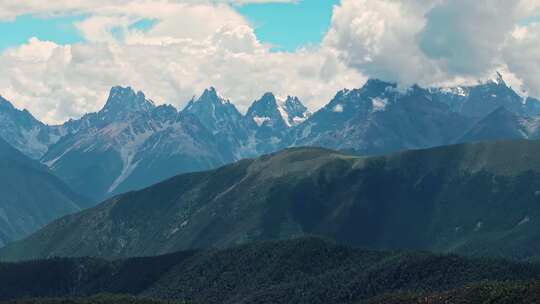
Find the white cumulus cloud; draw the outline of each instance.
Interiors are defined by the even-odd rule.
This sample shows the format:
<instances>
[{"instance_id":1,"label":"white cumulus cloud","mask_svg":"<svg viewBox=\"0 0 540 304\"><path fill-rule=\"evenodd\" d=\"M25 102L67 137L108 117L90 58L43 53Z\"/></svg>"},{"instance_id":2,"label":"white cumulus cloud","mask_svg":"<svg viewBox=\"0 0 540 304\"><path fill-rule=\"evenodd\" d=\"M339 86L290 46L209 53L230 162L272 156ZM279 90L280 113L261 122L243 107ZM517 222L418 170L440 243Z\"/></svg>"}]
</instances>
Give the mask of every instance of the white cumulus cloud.
<instances>
[{"instance_id":1,"label":"white cumulus cloud","mask_svg":"<svg viewBox=\"0 0 540 304\"><path fill-rule=\"evenodd\" d=\"M181 107L193 96L209 86L214 86L243 110L254 100L268 90L281 95L298 95L313 111L327 103L337 90L361 86L368 76L399 82L403 87L416 83L424 86L473 81L493 75L498 69L533 95L540 96L540 25L536 22L540 13L540 0L343 0L334 8L331 25L321 45L290 52L275 52L258 39L251 24L235 10L235 5L268 2L298 2L293 0L207 0L51 0L0 0L0 19L8 20L23 14L35 14L41 16L84 14L85 18L75 25L84 37L85 42L64 46L34 38L23 45L0 54L0 94L12 100L17 106L28 109L47 122L56 123L100 108L110 87L116 85L131 86L144 92L158 103L171 103ZM145 30L132 26L142 20L152 20L153 25Z\"/></svg>"},{"instance_id":2,"label":"white cumulus cloud","mask_svg":"<svg viewBox=\"0 0 540 304\"><path fill-rule=\"evenodd\" d=\"M254 3L294 3L299 0L46 0L0 0L0 20L12 20L18 16L26 14L34 14L46 16L52 16L79 13L100 13L118 10L120 8L130 6L144 6L153 5L155 11L147 11L146 14L152 14L158 12L166 12L169 5L182 4L199 4L203 5L216 4L227 4L240 5Z\"/></svg>"},{"instance_id":3,"label":"white cumulus cloud","mask_svg":"<svg viewBox=\"0 0 540 304\"><path fill-rule=\"evenodd\" d=\"M22 108L28 108L38 117L50 123L59 123L70 117L76 117L101 107L111 86L118 85L131 86L144 92L158 103L170 103L180 107L184 106L191 97L201 93L206 87L213 86L244 110L265 92L272 91L279 95L298 95L312 110L322 106L338 91L346 87L360 86L365 80L358 72L347 67L335 58L334 52L320 48L304 49L289 53L272 51L258 40L251 25L230 6L221 4L210 5L175 3L170 4L169 9L149 14L152 9L139 3L135 3L125 9L131 13L126 14L110 9L106 13L93 15L77 25L85 36L87 42L64 46L34 38L22 46L6 51L0 57L0 93ZM148 31L131 29L129 25L137 18L157 18L157 24Z\"/></svg>"},{"instance_id":4,"label":"white cumulus cloud","mask_svg":"<svg viewBox=\"0 0 540 304\"><path fill-rule=\"evenodd\" d=\"M510 78L517 77L528 91L538 91L538 86L533 87L532 79L536 77L533 73L517 66L519 61L523 64L536 61L538 57L534 45L538 38L530 31L521 30L530 38L513 39L515 31L527 20L539 14L540 0L518 0L514 1L500 0L413 0L409 1L387 0L342 0L340 5L335 7L331 28L324 42L327 47L334 48L344 62L349 66L368 76L399 82L403 85L410 85L416 83L423 85L432 85L444 83L463 82L489 77L499 70L511 73ZM512 59L512 51L517 49L518 42L524 57Z\"/></svg>"}]
</instances>

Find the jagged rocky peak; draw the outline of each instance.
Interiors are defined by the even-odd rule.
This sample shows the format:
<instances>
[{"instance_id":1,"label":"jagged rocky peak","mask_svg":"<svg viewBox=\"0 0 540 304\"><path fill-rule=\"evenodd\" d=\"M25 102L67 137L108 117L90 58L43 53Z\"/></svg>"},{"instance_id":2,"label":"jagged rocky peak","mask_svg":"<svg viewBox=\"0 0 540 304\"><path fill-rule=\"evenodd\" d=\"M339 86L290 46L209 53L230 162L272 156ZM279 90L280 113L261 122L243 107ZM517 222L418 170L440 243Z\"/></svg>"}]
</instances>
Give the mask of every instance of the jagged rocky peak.
<instances>
[{"instance_id":1,"label":"jagged rocky peak","mask_svg":"<svg viewBox=\"0 0 540 304\"><path fill-rule=\"evenodd\" d=\"M18 110L11 102L0 96L0 136L12 146L31 158L36 159L40 158L45 152L50 144L56 141L58 137L51 128L33 117L31 113L26 110Z\"/></svg>"},{"instance_id":2,"label":"jagged rocky peak","mask_svg":"<svg viewBox=\"0 0 540 304\"><path fill-rule=\"evenodd\" d=\"M250 108L253 111L258 112L262 114L266 113L267 114L276 110L277 110L278 106L278 102L275 95L271 92L267 92L258 100L254 102Z\"/></svg>"},{"instance_id":3,"label":"jagged rocky peak","mask_svg":"<svg viewBox=\"0 0 540 304\"><path fill-rule=\"evenodd\" d=\"M289 96L285 99L284 103L286 107L292 109L290 110L297 108L301 111L304 111L308 109L301 103L301 102L298 97L294 96Z\"/></svg>"},{"instance_id":4,"label":"jagged rocky peak","mask_svg":"<svg viewBox=\"0 0 540 304\"><path fill-rule=\"evenodd\" d=\"M352 116L359 111L366 112L379 111L384 109L391 98L403 93L407 91L400 92L397 87L397 84L383 81L378 79L369 79L360 89L344 89L338 92L335 96L323 109L327 112L336 113L332 115L341 115Z\"/></svg>"},{"instance_id":5,"label":"jagged rocky peak","mask_svg":"<svg viewBox=\"0 0 540 304\"><path fill-rule=\"evenodd\" d=\"M235 122L241 119L241 114L233 104L227 99L220 95L214 87L211 87L204 90L203 94L199 98L194 97L188 104L182 112L185 113L196 116L208 129L213 130L221 126L225 123Z\"/></svg>"},{"instance_id":6,"label":"jagged rocky peak","mask_svg":"<svg viewBox=\"0 0 540 304\"><path fill-rule=\"evenodd\" d=\"M283 114L280 110L281 107L278 106L278 102L274 94L270 92L267 92L259 99L254 102L253 103L248 110L246 116L254 122L260 127L262 126L274 128L286 128L288 119L285 119Z\"/></svg>"},{"instance_id":7,"label":"jagged rocky peak","mask_svg":"<svg viewBox=\"0 0 540 304\"><path fill-rule=\"evenodd\" d=\"M397 84L380 80L381 79L372 78L367 81L361 89L362 92L367 95L371 97L379 96L380 95L386 93L384 92L392 91L396 91L397 88ZM353 91L348 91L353 93L357 90L351 90Z\"/></svg>"},{"instance_id":8,"label":"jagged rocky peak","mask_svg":"<svg viewBox=\"0 0 540 304\"><path fill-rule=\"evenodd\" d=\"M254 101L253 103L248 110L248 113L257 111L258 112L266 112L273 109L277 108L277 102L276 98L274 94L270 92L268 92L263 94L263 96L259 99Z\"/></svg>"},{"instance_id":9,"label":"jagged rocky peak","mask_svg":"<svg viewBox=\"0 0 540 304\"><path fill-rule=\"evenodd\" d=\"M512 87L509 86L505 80L503 75L499 72L496 72L494 76L487 80L483 81L479 81L478 85L470 87L471 90L477 89L475 90L492 91L497 91L511 93L512 97L518 97L518 94L514 91Z\"/></svg>"},{"instance_id":10,"label":"jagged rocky peak","mask_svg":"<svg viewBox=\"0 0 540 304\"><path fill-rule=\"evenodd\" d=\"M301 102L297 97L289 96L286 98L282 98L276 97L272 92L266 92L260 99L255 101L248 110L246 116L254 121L259 126L288 127L297 125L309 118L311 114L307 108Z\"/></svg>"},{"instance_id":11,"label":"jagged rocky peak","mask_svg":"<svg viewBox=\"0 0 540 304\"><path fill-rule=\"evenodd\" d=\"M163 122L172 122L177 120L178 118L178 110L173 105L167 104L163 104L158 106L157 106L152 110L151 114L152 118L156 121Z\"/></svg>"},{"instance_id":12,"label":"jagged rocky peak","mask_svg":"<svg viewBox=\"0 0 540 304\"><path fill-rule=\"evenodd\" d=\"M201 96L195 96L192 98L184 109L184 112L193 113L204 111L213 111L217 107L224 105L228 106L232 106L229 100L220 95L217 90L213 87L208 87L210 88L205 89Z\"/></svg>"},{"instance_id":13,"label":"jagged rocky peak","mask_svg":"<svg viewBox=\"0 0 540 304\"><path fill-rule=\"evenodd\" d=\"M465 98L469 96L472 90L478 90L479 88L485 90L491 90L495 88L500 87L507 89L511 89L505 81L503 76L500 72L496 72L495 76L485 81L480 81L475 85L461 85L434 87L429 88L428 91L434 93L441 93L447 95L453 95L457 97L461 97Z\"/></svg>"},{"instance_id":14,"label":"jagged rocky peak","mask_svg":"<svg viewBox=\"0 0 540 304\"><path fill-rule=\"evenodd\" d=\"M29 111L25 109L20 110L14 106L11 102L0 95L0 110L6 110L9 112L16 113L29 119L33 121L33 122L42 123L35 119Z\"/></svg>"},{"instance_id":15,"label":"jagged rocky peak","mask_svg":"<svg viewBox=\"0 0 540 304\"><path fill-rule=\"evenodd\" d=\"M211 87L206 89L197 101L201 102L205 102L218 103L222 104L231 103L226 99L220 95L214 87Z\"/></svg>"},{"instance_id":16,"label":"jagged rocky peak","mask_svg":"<svg viewBox=\"0 0 540 304\"><path fill-rule=\"evenodd\" d=\"M497 71L495 77L489 80L489 83L497 85L504 86L506 87L507 85L504 79L502 74L501 73Z\"/></svg>"},{"instance_id":17,"label":"jagged rocky peak","mask_svg":"<svg viewBox=\"0 0 540 304\"><path fill-rule=\"evenodd\" d=\"M388 93L394 93L398 92L397 84L383 81L375 78L372 78L367 80L365 84L361 88L357 89L344 89L338 92L333 99L327 106L334 107L336 102L343 103L343 102L357 104L364 101L371 101L371 99L384 96Z\"/></svg>"},{"instance_id":18,"label":"jagged rocky peak","mask_svg":"<svg viewBox=\"0 0 540 304\"><path fill-rule=\"evenodd\" d=\"M197 113L203 111L211 112L215 111L216 107L224 106L228 107L233 106L229 100L220 95L214 87L210 87L205 89L201 96L198 97L194 96L189 102L184 111L192 114Z\"/></svg>"},{"instance_id":19,"label":"jagged rocky peak","mask_svg":"<svg viewBox=\"0 0 540 304\"><path fill-rule=\"evenodd\" d=\"M294 126L299 124L303 122L308 119L311 115L311 113L305 105L300 101L298 97L288 96L285 100L282 105L281 105L287 114L288 122L289 126Z\"/></svg>"},{"instance_id":20,"label":"jagged rocky peak","mask_svg":"<svg viewBox=\"0 0 540 304\"><path fill-rule=\"evenodd\" d=\"M501 74L497 72L493 78L476 86L470 87L468 98L461 108L463 109L462 113L469 116L477 117L481 117L492 112L502 105L512 112L522 115L527 115L527 110L523 103L523 98L516 93L513 89L506 84Z\"/></svg>"},{"instance_id":21,"label":"jagged rocky peak","mask_svg":"<svg viewBox=\"0 0 540 304\"><path fill-rule=\"evenodd\" d=\"M116 87L111 88L109 96L106 103L104 107L100 112L103 113L113 113L136 112L146 112L151 110L155 107L154 103L150 100L146 98L144 93L140 91L136 92L130 87L114 86Z\"/></svg>"}]
</instances>

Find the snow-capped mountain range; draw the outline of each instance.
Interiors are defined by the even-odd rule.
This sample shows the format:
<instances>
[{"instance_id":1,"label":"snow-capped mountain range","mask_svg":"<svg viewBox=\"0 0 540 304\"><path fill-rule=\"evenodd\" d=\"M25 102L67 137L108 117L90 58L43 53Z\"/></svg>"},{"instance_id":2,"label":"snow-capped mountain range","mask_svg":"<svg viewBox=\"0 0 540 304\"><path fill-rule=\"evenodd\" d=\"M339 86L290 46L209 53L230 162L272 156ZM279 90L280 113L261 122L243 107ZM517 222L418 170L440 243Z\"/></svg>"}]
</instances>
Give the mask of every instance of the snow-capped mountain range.
<instances>
[{"instance_id":1,"label":"snow-capped mountain range","mask_svg":"<svg viewBox=\"0 0 540 304\"><path fill-rule=\"evenodd\" d=\"M27 110L18 110L7 100L0 96L0 136L6 140L10 145L16 148L32 158L39 159L47 151L49 146L58 141L62 134L60 128L47 126L33 117Z\"/></svg>"},{"instance_id":2,"label":"snow-capped mountain range","mask_svg":"<svg viewBox=\"0 0 540 304\"><path fill-rule=\"evenodd\" d=\"M253 103L244 116L233 103L219 95L215 88L206 89L201 96L195 97L180 111L170 105L156 105L142 93L129 88L113 87L105 105L101 110L67 122L60 126L48 126L35 119L28 111L15 109L7 100L0 97L0 136L13 146L34 159L39 159L76 191L96 202L116 194L144 187L183 172L206 170L234 161L276 151L290 146L316 146L353 151L364 154L379 154L408 149L416 149L467 141L510 138L540 138L540 100L521 97L504 82L500 74L494 79L474 86L449 88L423 88L416 86L401 91L395 84L370 79L362 88L341 91L324 107L313 114L295 97L280 98L269 92Z\"/></svg>"}]
</instances>

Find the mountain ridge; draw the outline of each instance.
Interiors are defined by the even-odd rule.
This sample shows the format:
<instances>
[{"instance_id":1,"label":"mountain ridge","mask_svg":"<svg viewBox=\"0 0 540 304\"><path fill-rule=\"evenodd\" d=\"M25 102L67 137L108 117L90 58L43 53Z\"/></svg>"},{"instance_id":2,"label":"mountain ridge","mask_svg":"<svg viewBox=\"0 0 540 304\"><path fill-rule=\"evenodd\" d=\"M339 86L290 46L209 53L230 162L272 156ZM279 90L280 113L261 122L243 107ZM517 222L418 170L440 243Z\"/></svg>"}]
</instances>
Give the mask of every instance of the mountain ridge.
<instances>
[{"instance_id":1,"label":"mountain ridge","mask_svg":"<svg viewBox=\"0 0 540 304\"><path fill-rule=\"evenodd\" d=\"M294 148L253 159L246 159L214 170L180 175L145 189L115 197L91 209L58 220L26 239L0 249L0 257L7 259L28 259L56 256L97 256L110 258L159 254L195 248L224 247L260 240L284 239L309 235L320 235L350 245L376 249L408 249L458 253L479 256L485 255L523 260L540 258L540 249L529 245L538 235L536 227L540 216L537 200L540 184L540 141L518 140L457 145L396 153L385 156L361 157L320 148Z\"/></svg>"},{"instance_id":2,"label":"mountain ridge","mask_svg":"<svg viewBox=\"0 0 540 304\"><path fill-rule=\"evenodd\" d=\"M530 98L527 102L507 85L500 74L494 80L472 86L447 89L413 86L407 89L398 88L396 84L371 78L361 89L342 90L325 106L312 115L297 97L280 98L271 93L266 93L254 102L245 114L240 113L234 104L220 95L214 87L207 88L199 97L194 97L181 111L170 105L157 106L141 92L137 92L129 87L113 87L103 108L95 113L90 113L77 120L71 120L60 126L42 126L43 134L50 134L51 141L40 144L41 161L78 192L97 202L123 192L142 188L181 173L211 169L245 158L249 158L295 146L319 146L366 155L380 155L403 150L425 148L464 142L492 139L518 138L535 139L540 138L539 106L540 102ZM503 107L517 116L515 122L507 124L505 129L499 125L498 119L486 119L494 112ZM19 136L11 137L11 144L24 136L24 132L12 131ZM5 130L19 130L11 126Z\"/></svg>"}]
</instances>

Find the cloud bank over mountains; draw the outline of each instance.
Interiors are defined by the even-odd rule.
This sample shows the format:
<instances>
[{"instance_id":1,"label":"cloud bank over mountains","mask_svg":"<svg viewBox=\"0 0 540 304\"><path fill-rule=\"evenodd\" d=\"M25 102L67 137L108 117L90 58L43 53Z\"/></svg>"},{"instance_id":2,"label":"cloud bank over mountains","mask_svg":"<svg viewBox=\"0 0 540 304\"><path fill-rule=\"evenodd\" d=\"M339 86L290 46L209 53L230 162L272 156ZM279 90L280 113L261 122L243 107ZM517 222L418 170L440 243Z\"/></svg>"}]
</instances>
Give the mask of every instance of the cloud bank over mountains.
<instances>
[{"instance_id":1,"label":"cloud bank over mountains","mask_svg":"<svg viewBox=\"0 0 540 304\"><path fill-rule=\"evenodd\" d=\"M33 38L23 45L5 51L0 56L0 93L20 107L29 109L38 117L52 124L98 109L103 105L109 88L114 85L129 85L142 90L157 103L171 103L181 107L206 87L215 86L243 110L264 92L272 91L278 95L298 95L312 111L323 105L341 88L360 87L369 76L397 82L405 86L417 83L425 86L445 84L468 83L491 76L498 70L531 95L540 96L540 23L536 17L540 14L540 0L505 1L501 0L419 0L409 1L387 0L343 0L334 8L332 22L327 34L319 46L302 48L294 52L276 52L257 38L252 24L235 10L235 6L247 3L280 2L296 2L253 0L196 1L132 0L59 1L48 2L29 0L16 2L0 0L0 19L9 20L24 14L35 14L44 18L60 15L84 15L76 25L86 42L63 46ZM135 25L145 20L151 25L143 28Z\"/></svg>"}]
</instances>

